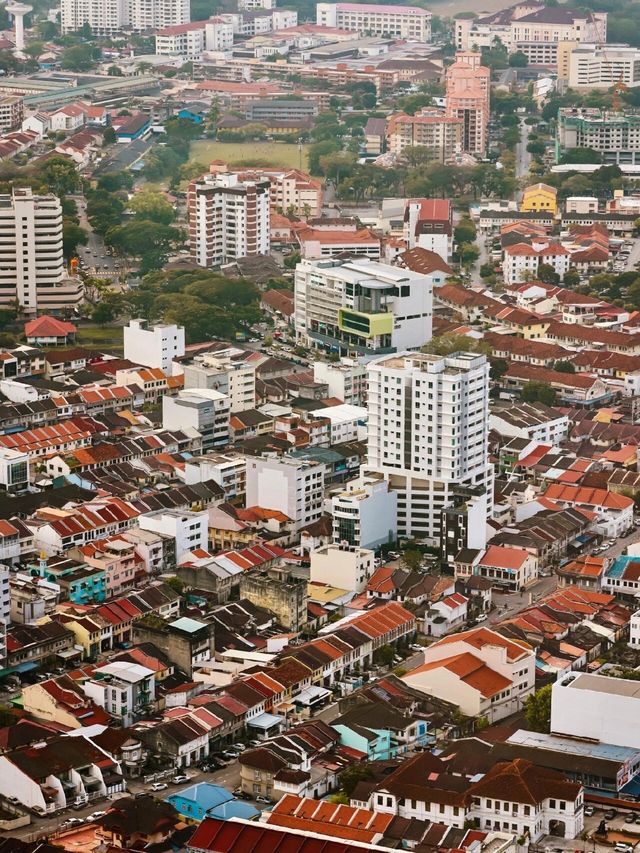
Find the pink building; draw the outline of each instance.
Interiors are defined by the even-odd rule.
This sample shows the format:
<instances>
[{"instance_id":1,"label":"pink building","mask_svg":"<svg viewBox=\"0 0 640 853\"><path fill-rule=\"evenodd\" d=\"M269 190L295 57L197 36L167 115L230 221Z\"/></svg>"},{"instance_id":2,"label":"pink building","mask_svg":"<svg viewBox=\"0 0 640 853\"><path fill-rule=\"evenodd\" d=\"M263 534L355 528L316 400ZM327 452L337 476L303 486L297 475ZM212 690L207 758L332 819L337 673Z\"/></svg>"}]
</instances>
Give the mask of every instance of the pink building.
<instances>
[{"instance_id":1,"label":"pink building","mask_svg":"<svg viewBox=\"0 0 640 853\"><path fill-rule=\"evenodd\" d=\"M456 55L456 61L446 72L446 116L453 118L459 118L463 120L462 141L462 151L484 155L487 145L487 130L489 114L490 69L481 65L481 53L472 51L458 51Z\"/></svg>"}]
</instances>

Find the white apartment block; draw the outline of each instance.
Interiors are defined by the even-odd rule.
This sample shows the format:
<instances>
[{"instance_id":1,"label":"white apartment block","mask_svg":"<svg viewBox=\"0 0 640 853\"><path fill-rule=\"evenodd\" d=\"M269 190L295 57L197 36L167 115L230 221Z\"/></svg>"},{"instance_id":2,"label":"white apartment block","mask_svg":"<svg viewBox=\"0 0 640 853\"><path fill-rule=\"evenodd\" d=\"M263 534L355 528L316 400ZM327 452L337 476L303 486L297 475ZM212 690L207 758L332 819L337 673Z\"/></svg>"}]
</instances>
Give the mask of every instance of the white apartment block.
<instances>
[{"instance_id":1,"label":"white apartment block","mask_svg":"<svg viewBox=\"0 0 640 853\"><path fill-rule=\"evenodd\" d=\"M267 509L279 510L294 522L296 531L321 517L323 500L325 469L324 465L304 460L285 457L283 458L251 458L247 460L246 479L246 506L257 506Z\"/></svg>"},{"instance_id":2,"label":"white apartment block","mask_svg":"<svg viewBox=\"0 0 640 853\"><path fill-rule=\"evenodd\" d=\"M155 674L153 670L138 664L121 661L114 661L96 669L91 678L82 684L83 692L99 706L118 719L123 727L131 726L146 708L155 702Z\"/></svg>"},{"instance_id":3,"label":"white apartment block","mask_svg":"<svg viewBox=\"0 0 640 853\"><path fill-rule=\"evenodd\" d=\"M13 95L8 95L4 97L0 97L0 132L4 133L16 129L20 129L24 116L24 100L21 96Z\"/></svg>"},{"instance_id":4,"label":"white apartment block","mask_svg":"<svg viewBox=\"0 0 640 853\"><path fill-rule=\"evenodd\" d=\"M178 563L190 552L195 549L208 550L208 514L206 510L196 512L163 509L140 516L139 521L140 528L170 537L175 540L175 556Z\"/></svg>"},{"instance_id":5,"label":"white apartment block","mask_svg":"<svg viewBox=\"0 0 640 853\"><path fill-rule=\"evenodd\" d=\"M367 259L349 260L330 259L314 260L304 259L297 266L295 274L295 302L294 323L297 337L309 345L353 355L369 355L420 347L432 338L433 286L444 283L446 273L438 271L425 275Z\"/></svg>"},{"instance_id":6,"label":"white apartment block","mask_svg":"<svg viewBox=\"0 0 640 853\"><path fill-rule=\"evenodd\" d=\"M388 37L395 36L411 41L429 42L431 35L431 12L417 7L404 6L374 5L355 3L318 3L316 7L317 24L356 32L361 35L384 36Z\"/></svg>"},{"instance_id":7,"label":"white apartment block","mask_svg":"<svg viewBox=\"0 0 640 853\"><path fill-rule=\"evenodd\" d=\"M233 25L216 16L208 20L175 25L161 29L155 35L155 51L157 55L182 56L195 60L200 59L205 51L224 51L230 49L233 45Z\"/></svg>"},{"instance_id":8,"label":"white apartment block","mask_svg":"<svg viewBox=\"0 0 640 853\"><path fill-rule=\"evenodd\" d=\"M195 357L193 363L184 365L184 389L212 389L227 395L230 401L230 413L245 411L256 407L256 372L253 364L240 360L233 360L230 350L216 353L209 353Z\"/></svg>"},{"instance_id":9,"label":"white apartment block","mask_svg":"<svg viewBox=\"0 0 640 853\"><path fill-rule=\"evenodd\" d=\"M238 5L238 9L241 11L249 11L259 9L275 9L276 5L275 0L239 0Z\"/></svg>"},{"instance_id":10,"label":"white apartment block","mask_svg":"<svg viewBox=\"0 0 640 853\"><path fill-rule=\"evenodd\" d=\"M410 537L425 538L435 545L440 543L442 510L452 504L456 486L484 486L487 502L486 517L490 516L493 488L493 469L488 457L488 412L489 366L485 356L461 352L445 358L429 354L405 352L380 358L369 363L369 430L367 470L382 474L398 497L398 534Z\"/></svg>"},{"instance_id":11,"label":"white apartment block","mask_svg":"<svg viewBox=\"0 0 640 853\"><path fill-rule=\"evenodd\" d=\"M637 610L632 614L629 625L630 631L628 645L635 649L640 648L640 610Z\"/></svg>"},{"instance_id":12,"label":"white apartment block","mask_svg":"<svg viewBox=\"0 0 640 853\"><path fill-rule=\"evenodd\" d=\"M212 480L224 490L224 500L228 500L238 497L244 496L246 489L246 469L247 461L244 455L231 453L221 454L214 453L198 457L192 457L185 462L185 484L191 485Z\"/></svg>"},{"instance_id":13,"label":"white apartment block","mask_svg":"<svg viewBox=\"0 0 640 853\"><path fill-rule=\"evenodd\" d=\"M502 266L504 280L507 285L511 285L523 282L531 278L536 278L540 264L551 266L562 279L571 266L571 252L559 243L535 244L530 244L519 243L505 248Z\"/></svg>"},{"instance_id":14,"label":"white apartment block","mask_svg":"<svg viewBox=\"0 0 640 853\"><path fill-rule=\"evenodd\" d=\"M387 544L394 543L397 539L397 493L390 489L388 481L380 475L363 474L359 479L346 484L343 490L333 495L331 501L331 514L333 522L333 543L346 543L359 548L374 549Z\"/></svg>"},{"instance_id":15,"label":"white apartment block","mask_svg":"<svg viewBox=\"0 0 640 853\"><path fill-rule=\"evenodd\" d=\"M320 583L358 593L363 592L374 571L374 551L343 543L337 543L324 546L310 553L310 583Z\"/></svg>"},{"instance_id":16,"label":"white apartment block","mask_svg":"<svg viewBox=\"0 0 640 853\"><path fill-rule=\"evenodd\" d=\"M192 254L197 264L209 268L246 256L267 255L270 250L270 209L268 180L242 180L236 173L208 174L190 183L188 193L189 240Z\"/></svg>"},{"instance_id":17,"label":"white apartment block","mask_svg":"<svg viewBox=\"0 0 640 853\"><path fill-rule=\"evenodd\" d=\"M161 368L167 375L171 373L173 360L184 355L185 351L185 339L184 328L171 324L156 324L150 327L145 319L133 319L123 328L124 342L124 358L129 360L135 364L153 368Z\"/></svg>"},{"instance_id":18,"label":"white apartment block","mask_svg":"<svg viewBox=\"0 0 640 853\"><path fill-rule=\"evenodd\" d=\"M163 420L163 428L169 430L182 430L189 428L196 430L202 437L202 449L206 451L214 447L226 445L229 440L230 401L228 395L212 389L201 388L197 389L182 389L176 397L163 396L162 400Z\"/></svg>"},{"instance_id":19,"label":"white apartment block","mask_svg":"<svg viewBox=\"0 0 640 853\"><path fill-rule=\"evenodd\" d=\"M13 492L26 489L29 483L29 454L25 451L8 448L0 448L0 485L4 491Z\"/></svg>"},{"instance_id":20,"label":"white apartment block","mask_svg":"<svg viewBox=\"0 0 640 853\"><path fill-rule=\"evenodd\" d=\"M77 306L84 297L82 282L67 279L63 255L62 230L62 208L59 198L53 195L35 195L30 188L14 188L12 195L0 195L0 306L7 306L17 299L26 314Z\"/></svg>"},{"instance_id":21,"label":"white apartment block","mask_svg":"<svg viewBox=\"0 0 640 853\"><path fill-rule=\"evenodd\" d=\"M623 84L628 87L640 86L640 49L623 44L578 44L570 51L568 59L568 86L575 90L608 89L615 85Z\"/></svg>"},{"instance_id":22,"label":"white apartment block","mask_svg":"<svg viewBox=\"0 0 640 853\"><path fill-rule=\"evenodd\" d=\"M190 0L61 0L60 8L62 33L78 31L84 24L88 24L95 35L108 35L116 33L126 28L141 32L187 23L190 19Z\"/></svg>"},{"instance_id":23,"label":"white apartment block","mask_svg":"<svg viewBox=\"0 0 640 853\"><path fill-rule=\"evenodd\" d=\"M337 363L321 361L315 361L313 365L315 381L328 384L328 397L335 397L348 404L361 406L366 404L367 388L367 369L365 365L356 359L343 358Z\"/></svg>"}]
</instances>

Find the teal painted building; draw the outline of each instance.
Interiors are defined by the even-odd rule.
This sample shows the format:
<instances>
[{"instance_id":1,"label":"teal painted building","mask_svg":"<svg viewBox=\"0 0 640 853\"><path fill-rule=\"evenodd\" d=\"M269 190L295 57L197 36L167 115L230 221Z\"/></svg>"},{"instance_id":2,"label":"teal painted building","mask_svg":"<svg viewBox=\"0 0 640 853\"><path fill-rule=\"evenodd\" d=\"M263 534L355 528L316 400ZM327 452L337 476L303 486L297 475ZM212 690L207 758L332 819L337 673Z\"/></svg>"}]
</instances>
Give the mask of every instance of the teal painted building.
<instances>
[{"instance_id":1,"label":"teal painted building","mask_svg":"<svg viewBox=\"0 0 640 853\"><path fill-rule=\"evenodd\" d=\"M74 604L85 605L104 602L107 597L106 575L104 570L95 567L91 567L84 563L61 556L52 556L48 558L43 558L28 566L29 573L34 577L41 577L60 586L64 597Z\"/></svg>"}]
</instances>

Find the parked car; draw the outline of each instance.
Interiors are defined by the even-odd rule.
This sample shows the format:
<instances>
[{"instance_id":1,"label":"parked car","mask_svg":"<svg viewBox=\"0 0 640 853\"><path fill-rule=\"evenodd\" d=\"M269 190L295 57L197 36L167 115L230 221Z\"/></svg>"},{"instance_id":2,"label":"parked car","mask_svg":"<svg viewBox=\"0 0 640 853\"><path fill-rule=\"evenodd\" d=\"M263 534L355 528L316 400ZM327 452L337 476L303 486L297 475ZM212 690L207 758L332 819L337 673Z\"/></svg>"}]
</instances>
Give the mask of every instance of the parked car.
<instances>
[{"instance_id":1,"label":"parked car","mask_svg":"<svg viewBox=\"0 0 640 853\"><path fill-rule=\"evenodd\" d=\"M614 850L618 853L630 853L634 850L634 846L630 844L622 842L616 842L614 846Z\"/></svg>"},{"instance_id":2,"label":"parked car","mask_svg":"<svg viewBox=\"0 0 640 853\"><path fill-rule=\"evenodd\" d=\"M476 618L476 622L480 623L486 621L488 615L484 613L480 613Z\"/></svg>"},{"instance_id":3,"label":"parked car","mask_svg":"<svg viewBox=\"0 0 640 853\"><path fill-rule=\"evenodd\" d=\"M171 779L172 784L182 784L186 783L190 781L190 776L179 774Z\"/></svg>"},{"instance_id":4,"label":"parked car","mask_svg":"<svg viewBox=\"0 0 640 853\"><path fill-rule=\"evenodd\" d=\"M104 816L108 813L106 811L98 810L98 811L91 813L86 819L87 822L92 822Z\"/></svg>"},{"instance_id":5,"label":"parked car","mask_svg":"<svg viewBox=\"0 0 640 853\"><path fill-rule=\"evenodd\" d=\"M273 801L270 797L266 796L259 795L255 797L256 801L256 802L264 804L271 804L274 802Z\"/></svg>"},{"instance_id":6,"label":"parked car","mask_svg":"<svg viewBox=\"0 0 640 853\"><path fill-rule=\"evenodd\" d=\"M588 805L584 807L584 812L585 816L590 816L594 815L595 811L594 807L590 805Z\"/></svg>"},{"instance_id":7,"label":"parked car","mask_svg":"<svg viewBox=\"0 0 640 853\"><path fill-rule=\"evenodd\" d=\"M617 815L618 814L616 809L612 808L611 808L604 813L604 818L607 820L613 820Z\"/></svg>"},{"instance_id":8,"label":"parked car","mask_svg":"<svg viewBox=\"0 0 640 853\"><path fill-rule=\"evenodd\" d=\"M634 823L635 819L635 814L633 813L629 813L624 816L624 823L626 824L630 824Z\"/></svg>"},{"instance_id":9,"label":"parked car","mask_svg":"<svg viewBox=\"0 0 640 853\"><path fill-rule=\"evenodd\" d=\"M156 782L151 785L150 790L153 792L161 791L167 789L168 787L167 783L165 782Z\"/></svg>"},{"instance_id":10,"label":"parked car","mask_svg":"<svg viewBox=\"0 0 640 853\"><path fill-rule=\"evenodd\" d=\"M249 741L249 745L252 747L258 747L262 745L261 741L257 739L253 739Z\"/></svg>"},{"instance_id":11,"label":"parked car","mask_svg":"<svg viewBox=\"0 0 640 853\"><path fill-rule=\"evenodd\" d=\"M80 818L70 817L63 822L62 827L69 827L81 825L85 822L84 819Z\"/></svg>"},{"instance_id":12,"label":"parked car","mask_svg":"<svg viewBox=\"0 0 640 853\"><path fill-rule=\"evenodd\" d=\"M225 750L222 754L225 759L232 760L236 760L238 757L238 753L234 752L230 750Z\"/></svg>"}]
</instances>

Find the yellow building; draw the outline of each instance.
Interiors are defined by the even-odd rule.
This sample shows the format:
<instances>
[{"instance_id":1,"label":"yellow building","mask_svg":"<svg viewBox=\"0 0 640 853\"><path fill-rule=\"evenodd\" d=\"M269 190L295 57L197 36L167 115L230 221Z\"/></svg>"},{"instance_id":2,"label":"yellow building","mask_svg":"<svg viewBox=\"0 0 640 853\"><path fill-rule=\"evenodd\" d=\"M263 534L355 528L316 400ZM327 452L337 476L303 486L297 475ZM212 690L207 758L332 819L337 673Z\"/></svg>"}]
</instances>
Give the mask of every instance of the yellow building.
<instances>
[{"instance_id":1,"label":"yellow building","mask_svg":"<svg viewBox=\"0 0 640 853\"><path fill-rule=\"evenodd\" d=\"M520 210L523 212L550 212L555 215L557 208L557 190L549 185L542 183L537 183L524 189Z\"/></svg>"}]
</instances>

